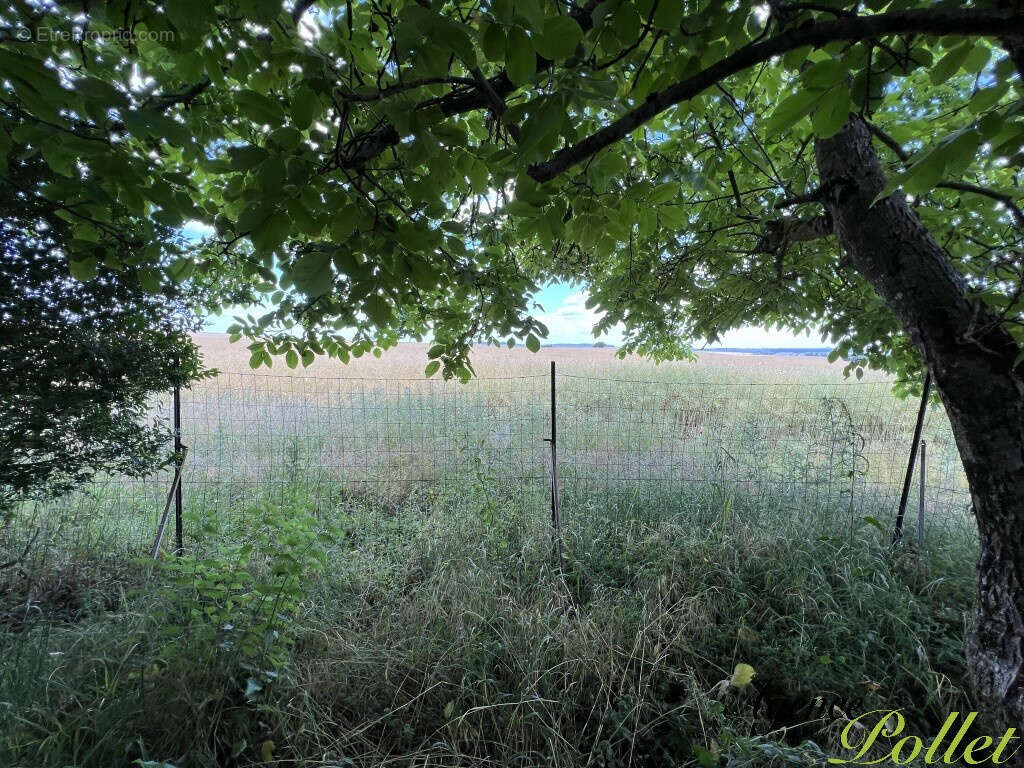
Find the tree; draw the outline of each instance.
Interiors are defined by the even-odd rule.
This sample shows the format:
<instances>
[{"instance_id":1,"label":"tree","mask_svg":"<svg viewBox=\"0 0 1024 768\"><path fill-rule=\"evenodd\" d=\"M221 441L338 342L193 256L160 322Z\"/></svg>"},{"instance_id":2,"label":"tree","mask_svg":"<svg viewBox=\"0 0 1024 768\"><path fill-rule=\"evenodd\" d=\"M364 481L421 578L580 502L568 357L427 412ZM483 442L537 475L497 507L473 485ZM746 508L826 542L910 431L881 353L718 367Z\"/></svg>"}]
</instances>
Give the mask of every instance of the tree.
<instances>
[{"instance_id":1,"label":"tree","mask_svg":"<svg viewBox=\"0 0 1024 768\"><path fill-rule=\"evenodd\" d=\"M1024 723L1024 376L1020 370L1023 213L1018 203L1023 140L1024 13L1018 0L965 3L901 0L733 5L685 0L509 0L412 2L251 0L135 2L24 6L0 48L5 77L1 139L40 153L56 177L40 194L63 210L74 233L71 263L89 263L96 246L113 236L103 215L115 199L134 215L124 244L169 274L179 262L153 246L155 228L198 218L216 231L182 259L196 275L257 282L266 312L240 320L235 336L251 338L252 365L309 362L319 353L347 360L408 337L433 339L426 375L469 377L468 348L475 339L537 348L547 329L530 317L529 294L545 279L585 282L603 329L621 322L627 351L670 357L688 354L690 338L709 339L746 322L826 330L839 353L896 373L906 389L929 367L951 420L971 486L980 535L979 600L968 650L978 692L1007 722Z\"/></svg>"},{"instance_id":2,"label":"tree","mask_svg":"<svg viewBox=\"0 0 1024 768\"><path fill-rule=\"evenodd\" d=\"M164 420L148 418L152 397L177 384L186 385L201 374L199 352L189 336L195 318L180 298L147 289L147 275L136 270L116 272L105 266L94 265L95 275L70 276L62 251L68 247L69 227L36 199L4 184L0 189L0 439L0 519L25 497L44 498L67 492L101 472L119 471L130 475L146 475L168 458L168 432ZM25 189L37 186L34 177L47 172L39 159L21 164L15 177Z\"/></svg>"}]
</instances>

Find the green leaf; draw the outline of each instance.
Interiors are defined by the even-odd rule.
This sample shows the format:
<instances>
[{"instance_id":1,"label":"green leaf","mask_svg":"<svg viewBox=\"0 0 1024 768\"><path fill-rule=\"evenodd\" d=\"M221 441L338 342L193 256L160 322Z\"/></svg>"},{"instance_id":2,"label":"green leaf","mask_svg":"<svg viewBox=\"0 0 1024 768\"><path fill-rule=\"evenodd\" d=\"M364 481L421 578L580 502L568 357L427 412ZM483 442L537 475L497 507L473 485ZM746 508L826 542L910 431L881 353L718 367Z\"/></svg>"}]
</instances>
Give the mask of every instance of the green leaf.
<instances>
[{"instance_id":1,"label":"green leaf","mask_svg":"<svg viewBox=\"0 0 1024 768\"><path fill-rule=\"evenodd\" d=\"M712 752L702 745L693 742L692 750L701 768L715 768L718 764L718 760Z\"/></svg>"},{"instance_id":2,"label":"green leaf","mask_svg":"<svg viewBox=\"0 0 1024 768\"><path fill-rule=\"evenodd\" d=\"M414 259L410 266L410 279L413 285L421 290L428 291L437 287L439 280L439 275L430 264L420 259Z\"/></svg>"},{"instance_id":3,"label":"green leaf","mask_svg":"<svg viewBox=\"0 0 1024 768\"><path fill-rule=\"evenodd\" d=\"M231 169L238 171L244 171L252 169L259 165L269 157L269 152L265 149L261 147L253 145L246 145L239 147L232 147L227 150Z\"/></svg>"},{"instance_id":4,"label":"green leaf","mask_svg":"<svg viewBox=\"0 0 1024 768\"><path fill-rule=\"evenodd\" d=\"M147 293L154 295L159 293L162 285L162 276L160 270L150 267L138 269L137 275L141 288Z\"/></svg>"},{"instance_id":5,"label":"green leaf","mask_svg":"<svg viewBox=\"0 0 1024 768\"><path fill-rule=\"evenodd\" d=\"M320 104L318 97L314 91L307 86L301 86L296 91L291 100L291 116L293 125L300 130L306 130L315 118L319 116Z\"/></svg>"},{"instance_id":6,"label":"green leaf","mask_svg":"<svg viewBox=\"0 0 1024 768\"><path fill-rule=\"evenodd\" d=\"M549 137L561 128L566 116L565 109L561 102L554 100L548 100L546 104L530 116L528 120L523 124L521 138L517 148L524 155L529 154L532 150L540 145Z\"/></svg>"},{"instance_id":7,"label":"green leaf","mask_svg":"<svg viewBox=\"0 0 1024 768\"><path fill-rule=\"evenodd\" d=\"M821 92L809 90L800 90L784 99L774 110L766 125L766 133L770 136L776 136L794 125L801 119L810 114L812 107L823 97Z\"/></svg>"},{"instance_id":8,"label":"green leaf","mask_svg":"<svg viewBox=\"0 0 1024 768\"><path fill-rule=\"evenodd\" d=\"M469 66L476 66L476 54L472 39L463 27L444 19L445 23L437 24L432 30L433 36L436 41L448 48Z\"/></svg>"},{"instance_id":9,"label":"green leaf","mask_svg":"<svg viewBox=\"0 0 1024 768\"><path fill-rule=\"evenodd\" d=\"M334 277L331 265L331 253L321 250L313 250L303 254L294 261L291 270L292 279L296 287L307 296L314 297L324 295L331 290Z\"/></svg>"},{"instance_id":10,"label":"green leaf","mask_svg":"<svg viewBox=\"0 0 1024 768\"><path fill-rule=\"evenodd\" d=\"M525 340L525 344L528 350L534 353L538 352L540 348L540 343L538 339L535 335L531 333L527 336Z\"/></svg>"},{"instance_id":11,"label":"green leaf","mask_svg":"<svg viewBox=\"0 0 1024 768\"><path fill-rule=\"evenodd\" d=\"M805 87L815 90L823 90L831 88L845 79L848 73L847 68L840 59L829 58L812 65L801 74L800 79Z\"/></svg>"},{"instance_id":12,"label":"green leaf","mask_svg":"<svg viewBox=\"0 0 1024 768\"><path fill-rule=\"evenodd\" d=\"M825 94L815 109L812 119L812 124L815 134L820 138L828 138L839 132L849 116L851 105L849 90L844 85L836 85Z\"/></svg>"},{"instance_id":13,"label":"green leaf","mask_svg":"<svg viewBox=\"0 0 1024 768\"><path fill-rule=\"evenodd\" d=\"M287 367L291 369L295 369L298 365L299 359L298 355L294 348L290 348L286 353L285 358Z\"/></svg>"},{"instance_id":14,"label":"green leaf","mask_svg":"<svg viewBox=\"0 0 1024 768\"><path fill-rule=\"evenodd\" d=\"M536 58L534 49L530 39L520 27L514 27L509 32L507 37L506 60L506 66L509 77L515 85L523 85L531 81L536 71Z\"/></svg>"},{"instance_id":15,"label":"green leaf","mask_svg":"<svg viewBox=\"0 0 1024 768\"><path fill-rule=\"evenodd\" d=\"M545 20L541 33L533 38L533 43L537 53L546 58L554 61L567 58L573 55L583 36L582 30L577 22L571 17L567 15L559 15Z\"/></svg>"},{"instance_id":16,"label":"green leaf","mask_svg":"<svg viewBox=\"0 0 1024 768\"><path fill-rule=\"evenodd\" d=\"M647 198L648 203L653 204L658 204L666 202L678 196L679 192L679 184L675 182L666 182L656 186Z\"/></svg>"},{"instance_id":17,"label":"green leaf","mask_svg":"<svg viewBox=\"0 0 1024 768\"><path fill-rule=\"evenodd\" d=\"M383 327L388 325L392 319L392 308L382 297L376 294L372 294L367 296L364 302L364 310L369 320L378 327Z\"/></svg>"},{"instance_id":18,"label":"green leaf","mask_svg":"<svg viewBox=\"0 0 1024 768\"><path fill-rule=\"evenodd\" d=\"M436 360L432 360L432 361L428 363L425 369L425 375L428 379L435 374L440 368L440 361Z\"/></svg>"},{"instance_id":19,"label":"green leaf","mask_svg":"<svg viewBox=\"0 0 1024 768\"><path fill-rule=\"evenodd\" d=\"M683 16L683 3L679 0L660 0L655 10L654 15L652 20L654 27L670 32L675 32L679 31Z\"/></svg>"},{"instance_id":20,"label":"green leaf","mask_svg":"<svg viewBox=\"0 0 1024 768\"><path fill-rule=\"evenodd\" d=\"M978 41L969 52L963 61L962 66L967 73L972 74L980 73L984 69L988 62L991 54L991 50L988 44L984 41Z\"/></svg>"},{"instance_id":21,"label":"green leaf","mask_svg":"<svg viewBox=\"0 0 1024 768\"><path fill-rule=\"evenodd\" d=\"M973 114L979 114L987 110L993 106L1006 94L1009 89L1009 81L1002 81L990 87L981 89L974 94L968 104L969 111Z\"/></svg>"},{"instance_id":22,"label":"green leaf","mask_svg":"<svg viewBox=\"0 0 1024 768\"><path fill-rule=\"evenodd\" d=\"M291 222L288 216L281 211L260 222L257 222L254 229L250 234L250 239L256 251L267 252L275 250L285 241L291 228Z\"/></svg>"},{"instance_id":23,"label":"green leaf","mask_svg":"<svg viewBox=\"0 0 1024 768\"><path fill-rule=\"evenodd\" d=\"M932 152L928 153L912 166L902 178L901 183L907 193L915 195L921 195L933 189L942 178L945 170L945 159L942 152Z\"/></svg>"},{"instance_id":24,"label":"green leaf","mask_svg":"<svg viewBox=\"0 0 1024 768\"><path fill-rule=\"evenodd\" d=\"M245 89L237 93L234 98L239 110L247 117L261 124L279 125L284 122L285 116L284 111L279 103L273 99L250 89Z\"/></svg>"},{"instance_id":25,"label":"green leaf","mask_svg":"<svg viewBox=\"0 0 1024 768\"><path fill-rule=\"evenodd\" d=\"M195 267L195 263L192 259L184 257L180 257L173 262L169 269L169 274L174 282L181 283L188 279L194 273Z\"/></svg>"},{"instance_id":26,"label":"green leaf","mask_svg":"<svg viewBox=\"0 0 1024 768\"><path fill-rule=\"evenodd\" d=\"M865 516L861 519L868 524L874 527L883 533L887 533L887 530L883 524L876 518L872 516Z\"/></svg>"},{"instance_id":27,"label":"green leaf","mask_svg":"<svg viewBox=\"0 0 1024 768\"><path fill-rule=\"evenodd\" d=\"M78 280L83 282L91 280L95 278L98 272L98 260L93 256L77 260L73 259L69 263L71 276Z\"/></svg>"},{"instance_id":28,"label":"green leaf","mask_svg":"<svg viewBox=\"0 0 1024 768\"><path fill-rule=\"evenodd\" d=\"M205 0L177 0L165 6L166 12L175 28L186 35L192 36L200 34L206 26L216 19L213 5ZM196 51L197 57L200 52Z\"/></svg>"},{"instance_id":29,"label":"green leaf","mask_svg":"<svg viewBox=\"0 0 1024 768\"><path fill-rule=\"evenodd\" d=\"M503 62L505 58L506 42L506 36L504 31L500 25L496 24L489 24L482 37L482 49L487 60L495 62Z\"/></svg>"},{"instance_id":30,"label":"green leaf","mask_svg":"<svg viewBox=\"0 0 1024 768\"><path fill-rule=\"evenodd\" d=\"M282 11L282 3L278 0L242 0L241 5L241 9L244 16L249 17L254 21L262 23L268 23L274 20Z\"/></svg>"},{"instance_id":31,"label":"green leaf","mask_svg":"<svg viewBox=\"0 0 1024 768\"><path fill-rule=\"evenodd\" d=\"M945 82L958 71L973 47L971 41L965 41L948 52L937 62L931 67L929 75L933 85L939 85Z\"/></svg>"}]
</instances>

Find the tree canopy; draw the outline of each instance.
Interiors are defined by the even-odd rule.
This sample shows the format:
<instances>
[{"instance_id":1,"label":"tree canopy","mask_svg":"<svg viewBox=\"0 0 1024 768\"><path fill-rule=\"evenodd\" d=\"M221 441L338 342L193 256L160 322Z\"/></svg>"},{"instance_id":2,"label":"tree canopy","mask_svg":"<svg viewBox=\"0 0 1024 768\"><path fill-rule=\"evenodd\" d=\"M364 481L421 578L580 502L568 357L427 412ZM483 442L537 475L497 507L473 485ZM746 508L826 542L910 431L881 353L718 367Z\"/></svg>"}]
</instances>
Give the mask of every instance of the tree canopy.
<instances>
[{"instance_id":1,"label":"tree canopy","mask_svg":"<svg viewBox=\"0 0 1024 768\"><path fill-rule=\"evenodd\" d=\"M902 374L916 371L919 359L881 299L841 255L832 233L813 156L813 139L836 134L853 113L867 120L884 156L892 193L900 187L972 287L1020 339L1021 246L1024 218L1017 204L1024 133L1017 70L999 40L1024 35L1024 19L999 4L902 0L746 3L652 0L338 1L206 0L17 3L1 17L0 147L12 168L41 155L51 178L22 192L36 196L68 224L71 273L80 278L129 266L151 286L206 278L237 292L256 291L265 309L242 320L235 333L251 337L252 364L308 364L319 353L347 360L409 338L434 340L426 373L469 376L468 346L478 340L537 348L547 329L531 316L530 294L547 279L580 280L603 315L595 332L623 323L627 350L674 358L688 353L690 343L748 323L824 329L841 353ZM211 227L201 243L172 243L157 233L195 220Z\"/></svg>"},{"instance_id":2,"label":"tree canopy","mask_svg":"<svg viewBox=\"0 0 1024 768\"><path fill-rule=\"evenodd\" d=\"M84 283L68 275L66 256L70 226L34 197L15 190L13 185L0 185L0 442L0 521L18 499L59 495L87 481L99 472L121 472L131 475L146 475L167 459L167 415L151 418L151 398L177 384L185 385L201 374L198 351L189 336L197 320L189 308L190 296L171 286L160 292L147 291L145 272L130 266L117 271L97 264L93 278ZM20 163L12 177L22 187L42 184L49 170L37 156Z\"/></svg>"}]
</instances>

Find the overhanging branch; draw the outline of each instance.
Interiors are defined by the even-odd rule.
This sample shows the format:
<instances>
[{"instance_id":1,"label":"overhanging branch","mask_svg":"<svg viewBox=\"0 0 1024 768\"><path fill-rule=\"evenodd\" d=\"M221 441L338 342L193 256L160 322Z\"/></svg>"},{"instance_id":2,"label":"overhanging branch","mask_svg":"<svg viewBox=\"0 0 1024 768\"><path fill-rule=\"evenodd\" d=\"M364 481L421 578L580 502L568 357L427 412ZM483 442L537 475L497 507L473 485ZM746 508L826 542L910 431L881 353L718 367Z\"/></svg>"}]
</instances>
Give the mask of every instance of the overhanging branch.
<instances>
[{"instance_id":1,"label":"overhanging branch","mask_svg":"<svg viewBox=\"0 0 1024 768\"><path fill-rule=\"evenodd\" d=\"M1024 229L1024 212L1014 201L1010 196L995 190L968 183L951 181L938 183L936 187L965 192L984 196L1002 203L1011 213L1018 226Z\"/></svg>"},{"instance_id":2,"label":"overhanging branch","mask_svg":"<svg viewBox=\"0 0 1024 768\"><path fill-rule=\"evenodd\" d=\"M436 106L447 118L480 109L492 109L496 100L502 101L518 88L503 69L500 73L473 87L457 90L440 97L429 99L416 105L415 110ZM401 140L400 134L390 122L385 121L354 137L349 144L356 149L349 151L340 159L340 166L347 169L359 169L391 147L396 146ZM598 0L589 0L569 13L586 33L593 25L592 13L599 4ZM536 71L542 71L551 66L552 62L537 54Z\"/></svg>"},{"instance_id":3,"label":"overhanging branch","mask_svg":"<svg viewBox=\"0 0 1024 768\"><path fill-rule=\"evenodd\" d=\"M796 242L808 242L828 237L834 234L831 216L824 215L809 219L783 218L765 223L765 233L758 244L757 252L766 253L783 252L788 244Z\"/></svg>"},{"instance_id":4,"label":"overhanging branch","mask_svg":"<svg viewBox=\"0 0 1024 768\"><path fill-rule=\"evenodd\" d=\"M1011 196L1005 193L978 185L963 182L951 181L945 181L936 183L935 187L975 194L987 197L1003 204L1011 213L1018 227L1024 230L1024 212L1015 202ZM905 152L897 141L883 130L865 119L865 124L871 134L892 150L902 163L907 164L913 159Z\"/></svg>"},{"instance_id":5,"label":"overhanging branch","mask_svg":"<svg viewBox=\"0 0 1024 768\"><path fill-rule=\"evenodd\" d=\"M819 47L838 40L855 41L888 35L913 33L929 35L974 36L1001 36L1024 33L1024 16L981 12L974 10L918 10L856 17L848 17L801 26L764 41L752 43L693 76L648 96L644 103L586 138L557 152L549 161L532 166L528 174L538 182L546 182L624 138L634 130L670 107L693 98L716 83L756 65L793 50L807 46Z\"/></svg>"}]
</instances>

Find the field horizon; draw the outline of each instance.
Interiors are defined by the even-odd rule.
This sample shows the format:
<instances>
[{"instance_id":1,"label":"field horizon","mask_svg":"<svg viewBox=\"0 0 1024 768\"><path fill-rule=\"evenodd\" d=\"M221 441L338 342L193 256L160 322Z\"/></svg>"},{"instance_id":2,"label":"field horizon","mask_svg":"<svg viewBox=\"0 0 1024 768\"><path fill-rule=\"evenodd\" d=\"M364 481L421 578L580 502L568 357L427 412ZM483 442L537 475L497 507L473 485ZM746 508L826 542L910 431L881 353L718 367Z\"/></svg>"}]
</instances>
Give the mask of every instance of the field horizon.
<instances>
[{"instance_id":1,"label":"field horizon","mask_svg":"<svg viewBox=\"0 0 1024 768\"><path fill-rule=\"evenodd\" d=\"M512 349L485 345L473 345L470 358L479 376L506 375L513 370L526 375L540 375L548 373L551 360L566 373L585 373L613 366L620 373L635 373L650 370L659 371L659 380L677 373L688 377L695 371L710 376L722 375L731 379L741 375L753 375L759 380L790 376L798 372L842 382L844 361L830 362L822 356L799 354L749 354L732 351L698 350L696 361L669 361L657 363L638 355L629 355L622 359L616 357L617 348L570 345L542 346L536 354L519 345ZM335 377L381 377L385 374L400 378L422 376L428 361L427 352L431 345L427 343L403 342L383 352L380 358L368 355L345 362L320 356L308 367L287 368L283 357L275 357L270 368L250 369L245 339L232 343L228 333L198 332L192 336L203 355L207 366L224 372ZM869 380L883 380L884 375L869 371L865 373Z\"/></svg>"}]
</instances>

